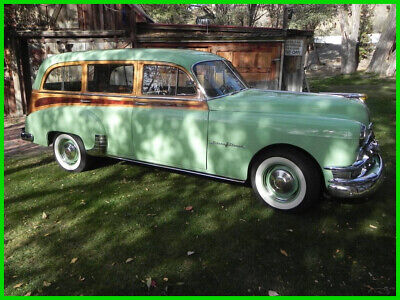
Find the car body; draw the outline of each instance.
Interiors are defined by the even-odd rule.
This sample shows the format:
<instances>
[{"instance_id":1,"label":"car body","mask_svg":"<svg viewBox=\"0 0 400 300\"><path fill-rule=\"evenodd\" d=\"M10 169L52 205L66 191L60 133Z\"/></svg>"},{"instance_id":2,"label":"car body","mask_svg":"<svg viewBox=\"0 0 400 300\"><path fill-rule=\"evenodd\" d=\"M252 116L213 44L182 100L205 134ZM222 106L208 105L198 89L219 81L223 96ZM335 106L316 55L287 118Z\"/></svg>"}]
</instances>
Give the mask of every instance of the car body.
<instances>
[{"instance_id":1,"label":"car body","mask_svg":"<svg viewBox=\"0 0 400 300\"><path fill-rule=\"evenodd\" d=\"M55 155L61 166L68 170L81 171L85 166L76 166L76 153L80 149L79 159L94 156L108 156L240 182L252 181L258 197L277 209L295 210L302 202L296 203L302 192L309 193L314 185L320 185L312 197L316 198L319 191L326 190L335 196L346 197L363 196L376 188L382 179L383 164L373 132L368 109L359 95L304 93L254 89L248 87L229 61L212 53L177 49L117 49L65 53L49 57L40 66L33 88L29 112L21 138L46 146L59 142L55 148ZM256 171L266 158L280 158L282 153L284 160L280 161L268 160L273 164L263 171ZM256 180L265 187L264 196L258 192ZM273 193L275 200L266 201ZM62 134L66 136L58 142L57 138ZM301 173L295 173L298 165ZM295 163L291 168L289 161Z\"/></svg>"}]
</instances>

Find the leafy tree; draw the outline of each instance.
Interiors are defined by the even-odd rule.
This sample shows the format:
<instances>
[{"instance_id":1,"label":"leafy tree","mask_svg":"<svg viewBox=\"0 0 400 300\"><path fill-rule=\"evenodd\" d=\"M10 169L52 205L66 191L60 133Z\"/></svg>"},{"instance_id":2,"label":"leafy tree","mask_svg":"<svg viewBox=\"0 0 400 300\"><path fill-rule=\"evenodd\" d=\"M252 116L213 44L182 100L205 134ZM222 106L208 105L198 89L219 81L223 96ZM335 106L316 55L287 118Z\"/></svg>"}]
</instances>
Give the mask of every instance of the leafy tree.
<instances>
[{"instance_id":1,"label":"leafy tree","mask_svg":"<svg viewBox=\"0 0 400 300\"><path fill-rule=\"evenodd\" d=\"M177 24L186 24L193 16L191 9L190 10L191 5L187 4L142 4L143 9L158 23Z\"/></svg>"},{"instance_id":2,"label":"leafy tree","mask_svg":"<svg viewBox=\"0 0 400 300\"><path fill-rule=\"evenodd\" d=\"M268 20L266 24L266 26L273 27L277 28L282 26L284 5L282 4L269 4L264 6L264 8L267 12Z\"/></svg>"},{"instance_id":3,"label":"leafy tree","mask_svg":"<svg viewBox=\"0 0 400 300\"><path fill-rule=\"evenodd\" d=\"M369 34L371 34L373 30L372 18L374 14L374 9L375 5L362 4L361 9L360 26L359 33L359 60L367 58L372 51L373 48Z\"/></svg>"},{"instance_id":4,"label":"leafy tree","mask_svg":"<svg viewBox=\"0 0 400 300\"><path fill-rule=\"evenodd\" d=\"M310 30L314 31L318 26L323 25L332 20L332 17L337 14L337 9L336 5L307 4L301 4L299 5L293 5L289 8L293 11L292 19L290 21L289 26L290 28L306 30Z\"/></svg>"},{"instance_id":5,"label":"leafy tree","mask_svg":"<svg viewBox=\"0 0 400 300\"><path fill-rule=\"evenodd\" d=\"M38 4L20 4L16 5L12 4L8 4L4 6L4 24L6 28L24 29L31 28L35 28L42 27L48 25L48 19L47 21L48 16L44 15L45 14L40 13Z\"/></svg>"}]
</instances>

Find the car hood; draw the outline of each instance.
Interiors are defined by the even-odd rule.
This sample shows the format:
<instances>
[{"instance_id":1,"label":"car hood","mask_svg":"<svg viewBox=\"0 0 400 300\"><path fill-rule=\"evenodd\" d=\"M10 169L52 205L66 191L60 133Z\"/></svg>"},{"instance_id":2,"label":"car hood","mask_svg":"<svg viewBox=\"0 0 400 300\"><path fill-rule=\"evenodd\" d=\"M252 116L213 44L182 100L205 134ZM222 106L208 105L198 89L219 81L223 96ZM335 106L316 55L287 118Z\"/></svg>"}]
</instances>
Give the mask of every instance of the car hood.
<instances>
[{"instance_id":1,"label":"car hood","mask_svg":"<svg viewBox=\"0 0 400 300\"><path fill-rule=\"evenodd\" d=\"M312 116L330 118L353 120L368 125L369 121L369 113L366 105L359 100L345 98L341 96L336 96L312 93L300 93L252 89L248 89L238 93L214 99L208 101L209 109L213 111L252 112L259 113L278 114Z\"/></svg>"}]
</instances>

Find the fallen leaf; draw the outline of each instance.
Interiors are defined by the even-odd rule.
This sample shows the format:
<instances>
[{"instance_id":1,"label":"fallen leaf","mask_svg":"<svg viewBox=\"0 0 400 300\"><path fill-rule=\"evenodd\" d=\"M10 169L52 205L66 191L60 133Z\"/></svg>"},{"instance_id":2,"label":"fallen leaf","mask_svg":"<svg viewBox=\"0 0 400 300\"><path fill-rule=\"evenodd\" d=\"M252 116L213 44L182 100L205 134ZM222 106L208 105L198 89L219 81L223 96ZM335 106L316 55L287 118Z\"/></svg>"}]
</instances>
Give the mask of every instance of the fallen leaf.
<instances>
[{"instance_id":1,"label":"fallen leaf","mask_svg":"<svg viewBox=\"0 0 400 300\"><path fill-rule=\"evenodd\" d=\"M175 284L179 286L184 285L184 282L178 282Z\"/></svg>"},{"instance_id":2,"label":"fallen leaf","mask_svg":"<svg viewBox=\"0 0 400 300\"><path fill-rule=\"evenodd\" d=\"M377 229L377 227L371 224L368 226L373 229Z\"/></svg>"},{"instance_id":3,"label":"fallen leaf","mask_svg":"<svg viewBox=\"0 0 400 300\"><path fill-rule=\"evenodd\" d=\"M164 277L163 280L167 282L168 280L168 278Z\"/></svg>"},{"instance_id":4,"label":"fallen leaf","mask_svg":"<svg viewBox=\"0 0 400 300\"><path fill-rule=\"evenodd\" d=\"M24 296L31 296L32 293L31 292L27 292Z\"/></svg>"},{"instance_id":5,"label":"fallen leaf","mask_svg":"<svg viewBox=\"0 0 400 300\"><path fill-rule=\"evenodd\" d=\"M288 255L286 251L282 249L280 249L280 253L285 256L287 257Z\"/></svg>"},{"instance_id":6,"label":"fallen leaf","mask_svg":"<svg viewBox=\"0 0 400 300\"><path fill-rule=\"evenodd\" d=\"M126 258L126 263L128 263L134 260L132 259L134 258L128 258L127 260Z\"/></svg>"},{"instance_id":7,"label":"fallen leaf","mask_svg":"<svg viewBox=\"0 0 400 300\"><path fill-rule=\"evenodd\" d=\"M194 208L192 206L188 206L186 207L185 208L186 211L190 211Z\"/></svg>"},{"instance_id":8,"label":"fallen leaf","mask_svg":"<svg viewBox=\"0 0 400 300\"><path fill-rule=\"evenodd\" d=\"M341 251L338 249L337 248L336 253L339 253Z\"/></svg>"},{"instance_id":9,"label":"fallen leaf","mask_svg":"<svg viewBox=\"0 0 400 300\"><path fill-rule=\"evenodd\" d=\"M43 285L44 287L48 287L52 284L50 282L44 281L43 280Z\"/></svg>"},{"instance_id":10,"label":"fallen leaf","mask_svg":"<svg viewBox=\"0 0 400 300\"><path fill-rule=\"evenodd\" d=\"M42 219L47 219L48 217L48 216L44 211L42 214Z\"/></svg>"},{"instance_id":11,"label":"fallen leaf","mask_svg":"<svg viewBox=\"0 0 400 300\"><path fill-rule=\"evenodd\" d=\"M83 277L79 276L79 280L82 281L86 280L85 279L85 277Z\"/></svg>"},{"instance_id":12,"label":"fallen leaf","mask_svg":"<svg viewBox=\"0 0 400 300\"><path fill-rule=\"evenodd\" d=\"M75 264L78 259L77 257L73 258L72 257L70 264Z\"/></svg>"},{"instance_id":13,"label":"fallen leaf","mask_svg":"<svg viewBox=\"0 0 400 300\"><path fill-rule=\"evenodd\" d=\"M146 284L148 289L150 289L152 281L151 277L150 277L146 279Z\"/></svg>"},{"instance_id":14,"label":"fallen leaf","mask_svg":"<svg viewBox=\"0 0 400 300\"><path fill-rule=\"evenodd\" d=\"M45 236L45 237L50 235L50 233L47 233L43 235Z\"/></svg>"},{"instance_id":15,"label":"fallen leaf","mask_svg":"<svg viewBox=\"0 0 400 300\"><path fill-rule=\"evenodd\" d=\"M13 286L14 289L21 287L23 284L23 283L19 283Z\"/></svg>"},{"instance_id":16,"label":"fallen leaf","mask_svg":"<svg viewBox=\"0 0 400 300\"><path fill-rule=\"evenodd\" d=\"M279 294L275 291L269 290L268 293L269 296L279 296Z\"/></svg>"},{"instance_id":17,"label":"fallen leaf","mask_svg":"<svg viewBox=\"0 0 400 300\"><path fill-rule=\"evenodd\" d=\"M288 229L285 231L292 232L293 232L293 229Z\"/></svg>"},{"instance_id":18,"label":"fallen leaf","mask_svg":"<svg viewBox=\"0 0 400 300\"><path fill-rule=\"evenodd\" d=\"M189 256L194 254L196 252L192 251L188 251L187 254Z\"/></svg>"}]
</instances>

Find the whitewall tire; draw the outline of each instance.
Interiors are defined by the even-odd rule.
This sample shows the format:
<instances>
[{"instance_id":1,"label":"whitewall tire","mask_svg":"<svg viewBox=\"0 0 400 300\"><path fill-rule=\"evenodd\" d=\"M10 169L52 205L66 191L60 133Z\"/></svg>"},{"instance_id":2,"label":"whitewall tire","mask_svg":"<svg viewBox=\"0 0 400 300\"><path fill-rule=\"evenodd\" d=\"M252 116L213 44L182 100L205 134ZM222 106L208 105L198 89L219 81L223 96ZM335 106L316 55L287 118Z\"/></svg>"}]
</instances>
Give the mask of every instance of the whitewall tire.
<instances>
[{"instance_id":1,"label":"whitewall tire","mask_svg":"<svg viewBox=\"0 0 400 300\"><path fill-rule=\"evenodd\" d=\"M265 153L258 157L252 167L251 174L251 181L253 189L258 199L278 210L289 211L298 211L308 207L319 198L321 190L321 177L320 172L314 162L308 156L301 152L296 152L286 149L280 151L276 150Z\"/></svg>"},{"instance_id":2,"label":"whitewall tire","mask_svg":"<svg viewBox=\"0 0 400 300\"><path fill-rule=\"evenodd\" d=\"M75 135L62 133L57 135L54 140L53 145L53 149L56 160L60 166L64 169L68 171L77 172L83 171L87 165L87 157L85 148L82 141L79 137Z\"/></svg>"}]
</instances>

